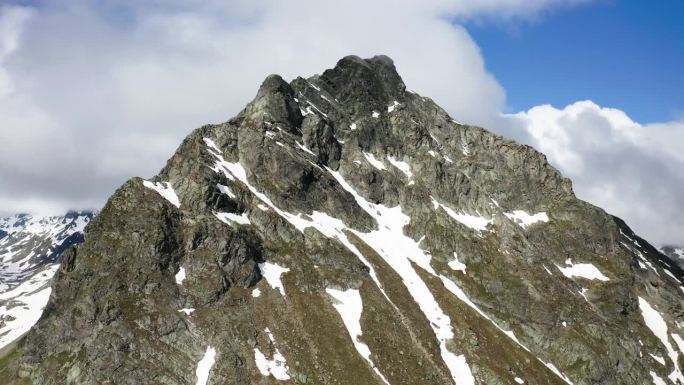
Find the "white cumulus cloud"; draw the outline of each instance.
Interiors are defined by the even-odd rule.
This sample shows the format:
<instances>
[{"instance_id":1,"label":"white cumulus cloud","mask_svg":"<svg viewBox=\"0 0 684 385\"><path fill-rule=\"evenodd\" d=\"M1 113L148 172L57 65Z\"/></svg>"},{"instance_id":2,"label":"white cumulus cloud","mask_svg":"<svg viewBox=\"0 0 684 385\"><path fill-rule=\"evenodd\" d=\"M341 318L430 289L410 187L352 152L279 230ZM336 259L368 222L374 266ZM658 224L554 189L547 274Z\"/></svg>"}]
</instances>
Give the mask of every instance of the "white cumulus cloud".
<instances>
[{"instance_id":1,"label":"white cumulus cloud","mask_svg":"<svg viewBox=\"0 0 684 385\"><path fill-rule=\"evenodd\" d=\"M623 217L638 230L657 242L674 241L682 231L682 223L676 214L682 212L682 177L676 172L682 161L681 123L639 125L622 113L583 102L560 110L544 105L513 116L500 116L505 104L505 91L487 69L477 44L459 22L475 19L503 21L537 18L547 13L591 0L379 0L375 1L183 0L46 0L34 6L0 5L0 214L19 212L55 213L69 209L98 208L122 181L136 175L147 177L156 173L191 129L210 122L222 122L235 115L255 94L260 83L269 73L279 73L287 79L319 73L345 55L354 54L364 57L385 53L393 58L408 87L436 100L458 120L488 127L536 146L574 182L578 195Z\"/></svg>"},{"instance_id":2,"label":"white cumulus cloud","mask_svg":"<svg viewBox=\"0 0 684 385\"><path fill-rule=\"evenodd\" d=\"M684 240L684 140L684 121L643 125L634 121L623 111L599 106L591 101L580 101L560 109L547 105L537 106L525 112L507 116L511 128L504 133L533 146L547 155L551 163L572 179L575 192L581 198L597 205L622 218L642 236L657 244L681 244Z\"/></svg>"},{"instance_id":3,"label":"white cumulus cloud","mask_svg":"<svg viewBox=\"0 0 684 385\"><path fill-rule=\"evenodd\" d=\"M18 49L19 43L19 36L25 22L30 18L31 14L30 8L5 5L0 5L0 97L7 95L12 91L13 87L11 78L3 64L8 56Z\"/></svg>"},{"instance_id":4,"label":"white cumulus cloud","mask_svg":"<svg viewBox=\"0 0 684 385\"><path fill-rule=\"evenodd\" d=\"M0 12L0 213L60 211L70 208L99 207L118 185L133 175L153 176L191 129L206 123L225 121L239 111L254 95L261 81L270 73L280 73L285 77L310 76L334 65L339 58L352 53L364 57L382 53L393 57L409 86L437 100L463 121L486 123L495 117L505 101L504 92L493 76L486 71L479 49L465 29L447 20L470 17L532 17L543 10L571 4L576 0L489 0L484 2L457 0L396 1L268 0L256 2L244 0L217 1L177 0L134 1L86 0L55 0L38 2L36 6L3 5Z\"/></svg>"}]
</instances>

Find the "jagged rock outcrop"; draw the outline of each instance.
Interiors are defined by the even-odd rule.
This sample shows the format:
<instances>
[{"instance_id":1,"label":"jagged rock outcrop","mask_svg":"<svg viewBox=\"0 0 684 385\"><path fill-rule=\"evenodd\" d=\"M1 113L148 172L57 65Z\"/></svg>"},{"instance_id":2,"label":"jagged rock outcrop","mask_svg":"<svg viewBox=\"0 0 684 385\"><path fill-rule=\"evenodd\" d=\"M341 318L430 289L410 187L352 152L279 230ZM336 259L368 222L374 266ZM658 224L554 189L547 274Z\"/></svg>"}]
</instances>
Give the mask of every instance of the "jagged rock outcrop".
<instances>
[{"instance_id":1,"label":"jagged rock outcrop","mask_svg":"<svg viewBox=\"0 0 684 385\"><path fill-rule=\"evenodd\" d=\"M275 74L266 78L253 102L229 122L198 128L189 135L159 174L148 182L134 177L117 190L86 230L86 242L68 252L53 283L54 290L41 320L12 353L0 363L0 375L16 384L197 384L266 384L277 383L316 384L637 384L682 381L682 270L630 230L626 223L574 197L570 181L549 165L543 154L480 128L457 123L433 101L407 90L389 57L346 57L321 75L288 83Z\"/></svg>"}]
</instances>

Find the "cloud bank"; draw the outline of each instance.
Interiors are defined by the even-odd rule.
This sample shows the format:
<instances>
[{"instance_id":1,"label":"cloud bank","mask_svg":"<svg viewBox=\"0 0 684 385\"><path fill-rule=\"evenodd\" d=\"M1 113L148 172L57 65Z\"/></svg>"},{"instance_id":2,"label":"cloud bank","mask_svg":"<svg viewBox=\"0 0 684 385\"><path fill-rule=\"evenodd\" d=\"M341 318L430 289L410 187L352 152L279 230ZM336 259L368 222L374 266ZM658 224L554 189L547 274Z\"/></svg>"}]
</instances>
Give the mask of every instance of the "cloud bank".
<instances>
[{"instance_id":1,"label":"cloud bank","mask_svg":"<svg viewBox=\"0 0 684 385\"><path fill-rule=\"evenodd\" d=\"M262 0L199 1L161 0L149 1L57 0L38 2L36 6L0 5L0 215L15 212L57 213L72 208L99 208L116 187L133 175L148 176L155 174L191 129L206 123L224 121L237 113L255 94L260 82L271 72L289 78L312 75L332 66L341 57L352 53L364 57L382 53L392 56L407 85L443 105L457 120L495 128L532 144L549 155L551 160L573 180L580 196L626 218L629 222L650 224L659 210L682 212L684 204L675 198L679 181L670 163L678 149L658 151L659 146L672 144L668 135L678 129L670 124L640 127L642 145L620 140L621 152L592 142L587 135L614 135L610 125L597 117L555 118L556 129L544 128L544 105L513 117L500 117L505 105L505 91L487 70L478 46L459 22L471 19L502 21L536 18L547 12L583 3L588 0L412 0L346 1ZM615 166L617 155L623 164L639 164L632 177L634 184L628 195L623 188L630 174L627 169ZM646 193L658 174L669 180L656 198ZM585 191L604 191L611 182L614 198L600 199L600 194ZM591 131L582 123L600 125ZM638 209L629 204L631 199L643 206ZM666 208L662 202L679 204Z\"/></svg>"},{"instance_id":2,"label":"cloud bank","mask_svg":"<svg viewBox=\"0 0 684 385\"><path fill-rule=\"evenodd\" d=\"M624 219L640 234L656 244L681 244L684 239L684 121L643 125L633 121L621 110L601 107L590 101L580 101L560 109L547 105L537 106L528 111L506 116L510 124L507 134L536 148L546 154L550 162L572 179L575 192L580 198L595 204Z\"/></svg>"}]
</instances>

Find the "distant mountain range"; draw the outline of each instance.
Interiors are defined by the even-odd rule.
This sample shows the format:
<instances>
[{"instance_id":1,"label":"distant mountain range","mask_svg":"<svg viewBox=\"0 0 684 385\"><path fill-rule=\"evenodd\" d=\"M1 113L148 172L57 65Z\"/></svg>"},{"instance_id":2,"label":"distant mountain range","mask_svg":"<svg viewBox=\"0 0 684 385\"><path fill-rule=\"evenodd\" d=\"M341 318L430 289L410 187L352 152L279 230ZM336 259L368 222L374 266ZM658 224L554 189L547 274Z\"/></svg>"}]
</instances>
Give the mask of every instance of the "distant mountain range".
<instances>
[{"instance_id":1,"label":"distant mountain range","mask_svg":"<svg viewBox=\"0 0 684 385\"><path fill-rule=\"evenodd\" d=\"M684 270L684 247L674 246L669 246L664 246L660 248L660 251L674 261Z\"/></svg>"},{"instance_id":2,"label":"distant mountain range","mask_svg":"<svg viewBox=\"0 0 684 385\"><path fill-rule=\"evenodd\" d=\"M63 253L70 246L83 242L83 229L95 215L90 212L70 212L63 216L34 216L22 214L0 219L0 351L26 332L39 318L51 292L50 281L57 270Z\"/></svg>"}]
</instances>

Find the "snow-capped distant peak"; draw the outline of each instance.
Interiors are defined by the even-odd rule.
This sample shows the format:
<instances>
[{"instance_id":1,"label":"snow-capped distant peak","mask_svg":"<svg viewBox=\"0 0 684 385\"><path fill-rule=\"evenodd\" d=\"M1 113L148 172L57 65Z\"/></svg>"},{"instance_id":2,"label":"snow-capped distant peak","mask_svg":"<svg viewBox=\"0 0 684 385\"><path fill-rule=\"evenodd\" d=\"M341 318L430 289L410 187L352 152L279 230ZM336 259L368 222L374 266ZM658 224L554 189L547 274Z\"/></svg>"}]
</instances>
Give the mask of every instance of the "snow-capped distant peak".
<instances>
[{"instance_id":1,"label":"snow-capped distant peak","mask_svg":"<svg viewBox=\"0 0 684 385\"><path fill-rule=\"evenodd\" d=\"M51 289L48 283L58 269L62 253L72 245L83 242L83 230L95 215L90 212L71 212L63 216L35 216L27 214L20 214L0 219L0 304L0 349L9 344L29 330L39 318L49 298Z\"/></svg>"}]
</instances>

